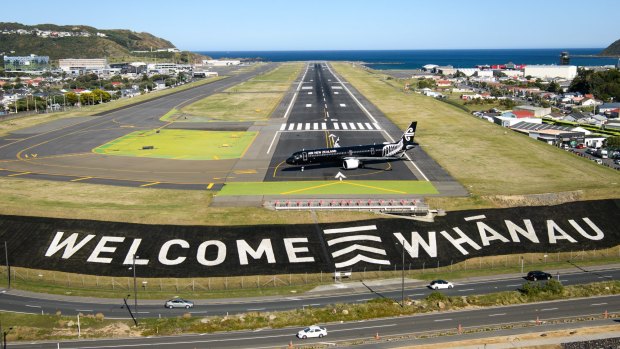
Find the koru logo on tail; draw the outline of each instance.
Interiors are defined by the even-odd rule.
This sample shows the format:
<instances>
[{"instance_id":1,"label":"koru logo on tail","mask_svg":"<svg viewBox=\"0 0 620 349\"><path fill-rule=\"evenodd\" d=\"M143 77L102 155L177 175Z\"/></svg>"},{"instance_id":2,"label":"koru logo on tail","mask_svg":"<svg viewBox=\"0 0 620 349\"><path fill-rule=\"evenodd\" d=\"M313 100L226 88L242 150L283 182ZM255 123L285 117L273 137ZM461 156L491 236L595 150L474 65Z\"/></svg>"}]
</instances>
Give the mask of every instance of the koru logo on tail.
<instances>
[{"instance_id":1,"label":"koru logo on tail","mask_svg":"<svg viewBox=\"0 0 620 349\"><path fill-rule=\"evenodd\" d=\"M414 133L413 128L409 127L404 134L404 137L407 142L411 141L415 134L415 131Z\"/></svg>"}]
</instances>

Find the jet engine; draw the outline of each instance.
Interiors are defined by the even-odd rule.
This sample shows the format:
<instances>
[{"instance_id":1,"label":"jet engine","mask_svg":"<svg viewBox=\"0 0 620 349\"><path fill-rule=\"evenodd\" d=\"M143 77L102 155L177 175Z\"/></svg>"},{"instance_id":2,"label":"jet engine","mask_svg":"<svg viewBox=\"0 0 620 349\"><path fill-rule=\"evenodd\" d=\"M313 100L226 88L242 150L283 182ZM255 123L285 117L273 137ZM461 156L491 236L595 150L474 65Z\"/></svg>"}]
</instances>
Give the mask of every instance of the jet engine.
<instances>
[{"instance_id":1,"label":"jet engine","mask_svg":"<svg viewBox=\"0 0 620 349\"><path fill-rule=\"evenodd\" d=\"M356 159L345 159L343 162L343 168L347 170L352 169L356 169L360 167L362 165L360 161Z\"/></svg>"}]
</instances>

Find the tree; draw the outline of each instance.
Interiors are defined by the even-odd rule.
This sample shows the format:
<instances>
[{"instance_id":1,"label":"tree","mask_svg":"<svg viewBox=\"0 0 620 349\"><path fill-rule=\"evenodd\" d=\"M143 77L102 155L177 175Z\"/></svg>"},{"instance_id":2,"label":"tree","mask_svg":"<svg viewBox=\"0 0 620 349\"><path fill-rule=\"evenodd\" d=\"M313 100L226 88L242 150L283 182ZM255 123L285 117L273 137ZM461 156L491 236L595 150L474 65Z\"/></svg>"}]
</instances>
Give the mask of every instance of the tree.
<instances>
[{"instance_id":1,"label":"tree","mask_svg":"<svg viewBox=\"0 0 620 349\"><path fill-rule=\"evenodd\" d=\"M66 102L71 105L74 105L78 103L79 99L78 95L73 92L70 92L65 94Z\"/></svg>"},{"instance_id":2,"label":"tree","mask_svg":"<svg viewBox=\"0 0 620 349\"><path fill-rule=\"evenodd\" d=\"M607 148L612 149L620 149L620 136L611 136L613 137L608 137L606 140L606 144Z\"/></svg>"},{"instance_id":3,"label":"tree","mask_svg":"<svg viewBox=\"0 0 620 349\"><path fill-rule=\"evenodd\" d=\"M554 93L560 92L561 88L559 84L558 83L554 81L555 82L551 82L547 87L546 91Z\"/></svg>"}]
</instances>

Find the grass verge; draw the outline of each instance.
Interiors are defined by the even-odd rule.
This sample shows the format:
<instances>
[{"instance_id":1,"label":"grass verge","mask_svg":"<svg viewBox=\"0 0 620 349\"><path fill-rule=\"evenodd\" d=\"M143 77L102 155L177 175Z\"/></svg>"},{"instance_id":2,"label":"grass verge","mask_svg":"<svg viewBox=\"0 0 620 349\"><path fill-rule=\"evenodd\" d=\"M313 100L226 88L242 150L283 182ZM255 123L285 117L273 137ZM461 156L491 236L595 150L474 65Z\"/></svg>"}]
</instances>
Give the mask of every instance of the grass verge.
<instances>
[{"instance_id":1,"label":"grass verge","mask_svg":"<svg viewBox=\"0 0 620 349\"><path fill-rule=\"evenodd\" d=\"M321 273L305 274L285 274L219 277L177 278L137 278L139 284L146 280L148 286L141 290L140 299L166 299L177 296L193 299L203 299L283 295L299 294L320 285L333 283L331 271ZM570 251L558 253L538 253L472 258L463 262L449 265L434 265L414 264L406 267L405 275L407 279L428 281L436 279L461 280L498 275L522 275L530 270L551 270L574 269L576 264L581 268L599 265L620 264L620 246L605 250L589 251ZM14 288L35 292L76 296L121 299L128 292L132 292L133 282L132 277L111 277L88 275L82 275L46 270L35 270L12 267L12 284ZM374 271L355 271L349 281L357 281L377 279L401 278L401 270L397 268L392 270ZM0 285L4 285L7 279L5 269L0 269ZM521 270L521 257L523 257L523 274Z\"/></svg>"},{"instance_id":2,"label":"grass verge","mask_svg":"<svg viewBox=\"0 0 620 349\"><path fill-rule=\"evenodd\" d=\"M263 120L269 117L280 102L294 80L299 74L303 66L303 63L283 63L273 70L260 75L232 87L221 93L215 94L184 107L173 117L175 121L186 122L232 121L248 121Z\"/></svg>"},{"instance_id":3,"label":"grass verge","mask_svg":"<svg viewBox=\"0 0 620 349\"><path fill-rule=\"evenodd\" d=\"M397 125L404 129L413 120L419 121L416 138L427 153L472 193L473 198L464 199L453 206L451 200L442 202L444 208L449 209L465 207L476 208L494 206L493 202L484 198L495 195L521 195L564 192L582 190L587 197L606 198L620 198L620 172L604 167L560 149L474 117L456 107L416 93L406 93L379 74L375 74L346 63L333 63L333 68Z\"/></svg>"},{"instance_id":4,"label":"grass verge","mask_svg":"<svg viewBox=\"0 0 620 349\"><path fill-rule=\"evenodd\" d=\"M256 136L257 132L210 131L165 129L136 131L93 149L95 153L110 155L188 160L215 160L240 158ZM153 147L147 150L143 147Z\"/></svg>"}]
</instances>

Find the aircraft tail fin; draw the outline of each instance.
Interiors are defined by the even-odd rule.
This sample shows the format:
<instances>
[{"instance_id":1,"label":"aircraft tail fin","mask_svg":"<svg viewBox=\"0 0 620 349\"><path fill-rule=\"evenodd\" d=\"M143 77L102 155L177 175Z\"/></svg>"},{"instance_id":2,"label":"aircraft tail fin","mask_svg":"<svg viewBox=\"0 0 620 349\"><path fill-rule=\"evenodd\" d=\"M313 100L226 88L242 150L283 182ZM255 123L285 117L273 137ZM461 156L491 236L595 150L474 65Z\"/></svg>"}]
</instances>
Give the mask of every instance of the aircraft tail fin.
<instances>
[{"instance_id":1,"label":"aircraft tail fin","mask_svg":"<svg viewBox=\"0 0 620 349\"><path fill-rule=\"evenodd\" d=\"M417 125L417 121L413 121L404 133L402 137L403 144L406 145L414 145L414 138Z\"/></svg>"}]
</instances>

